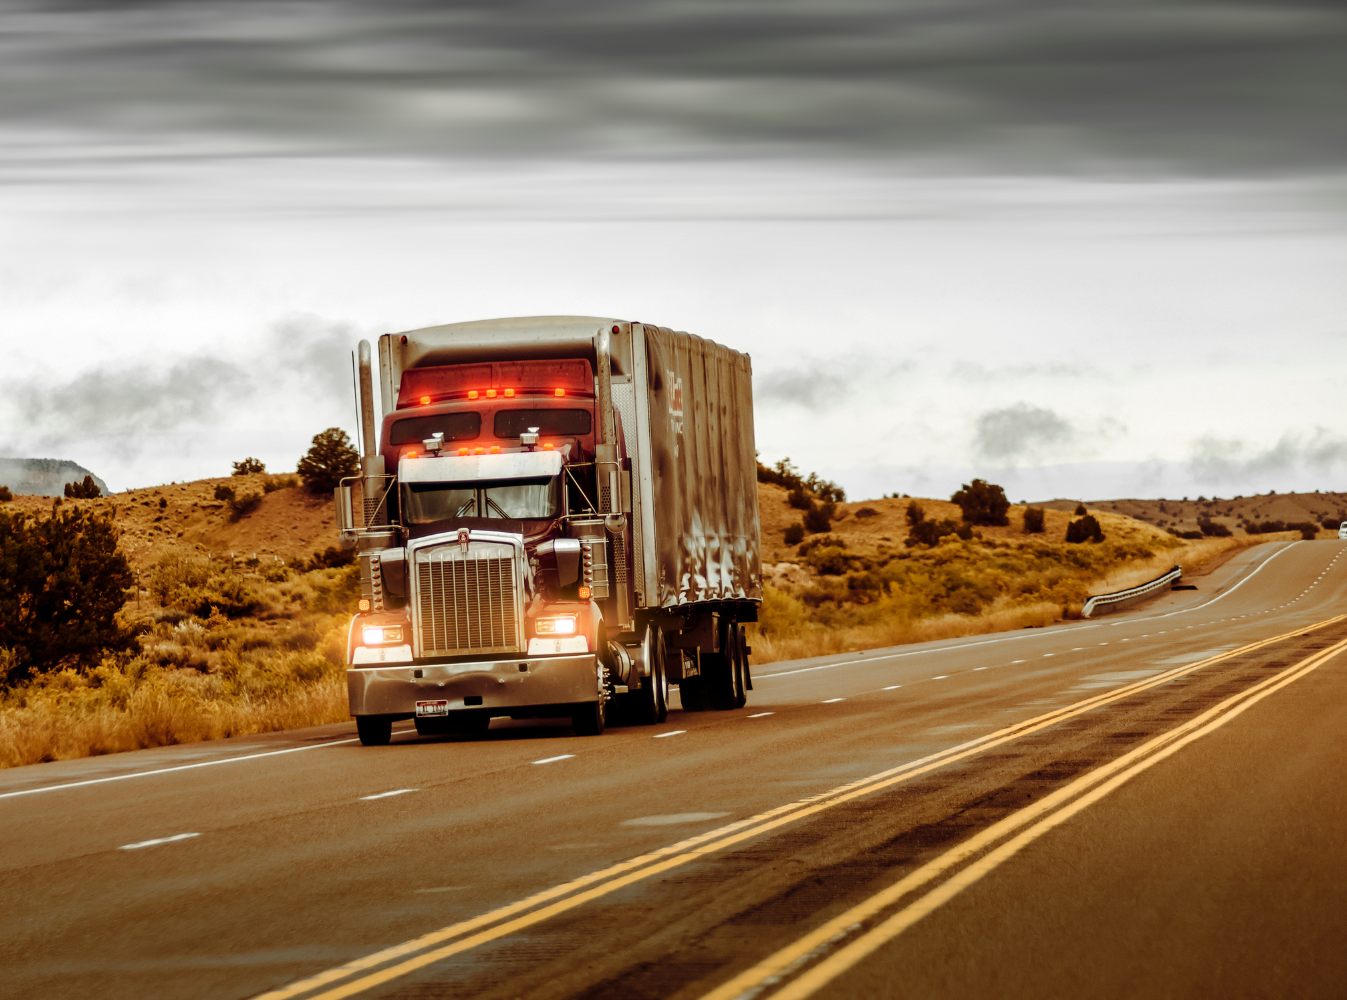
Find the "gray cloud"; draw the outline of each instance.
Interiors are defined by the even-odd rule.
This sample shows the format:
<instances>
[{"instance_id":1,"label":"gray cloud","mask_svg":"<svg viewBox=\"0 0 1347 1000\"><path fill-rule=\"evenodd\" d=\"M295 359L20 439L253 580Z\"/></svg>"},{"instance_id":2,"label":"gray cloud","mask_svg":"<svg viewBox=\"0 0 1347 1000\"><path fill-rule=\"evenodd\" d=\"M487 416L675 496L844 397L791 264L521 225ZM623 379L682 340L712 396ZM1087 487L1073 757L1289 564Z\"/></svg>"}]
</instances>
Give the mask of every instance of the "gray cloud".
<instances>
[{"instance_id":1,"label":"gray cloud","mask_svg":"<svg viewBox=\"0 0 1347 1000\"><path fill-rule=\"evenodd\" d=\"M860 392L892 390L896 379L915 370L916 364L910 361L891 361L855 356L815 359L799 365L754 374L754 401L765 404L792 405L820 412L854 400Z\"/></svg>"},{"instance_id":2,"label":"gray cloud","mask_svg":"<svg viewBox=\"0 0 1347 1000\"><path fill-rule=\"evenodd\" d=\"M919 0L726 0L722 2L582 0L568 4L460 2L233 3L159 2L11 6L0 42L0 118L15 130L211 140L245 153L267 148L368 154L630 156L778 154L991 159L1009 169L1151 169L1205 173L1338 170L1347 159L1347 9L1306 0L1111 2L1069 5L1051 0L923 2Z\"/></svg>"},{"instance_id":3,"label":"gray cloud","mask_svg":"<svg viewBox=\"0 0 1347 1000\"><path fill-rule=\"evenodd\" d=\"M94 437L119 443L112 445L125 458L143 450L145 436L183 431L188 432L228 420L229 411L275 407L299 393L322 405L351 396L350 351L359 336L348 326L311 317L293 317L274 325L267 340L254 352L255 362L247 364L205 353L173 360L166 366L140 362L79 373L72 378L40 373L2 385L16 423L15 441L54 447L70 440Z\"/></svg>"},{"instance_id":4,"label":"gray cloud","mask_svg":"<svg viewBox=\"0 0 1347 1000\"><path fill-rule=\"evenodd\" d=\"M973 449L978 457L987 461L1013 463L1045 452L1058 451L1074 445L1078 436L1076 429L1068 422L1053 411L1023 403L1019 403L1008 407L984 412L975 419Z\"/></svg>"},{"instance_id":5,"label":"gray cloud","mask_svg":"<svg viewBox=\"0 0 1347 1000\"><path fill-rule=\"evenodd\" d=\"M1261 449L1241 440L1206 435L1193 442L1187 468L1198 481L1215 484L1230 483L1244 483L1264 477L1304 471L1328 473L1347 464L1347 440L1318 427L1311 435L1288 431L1272 446Z\"/></svg>"}]
</instances>

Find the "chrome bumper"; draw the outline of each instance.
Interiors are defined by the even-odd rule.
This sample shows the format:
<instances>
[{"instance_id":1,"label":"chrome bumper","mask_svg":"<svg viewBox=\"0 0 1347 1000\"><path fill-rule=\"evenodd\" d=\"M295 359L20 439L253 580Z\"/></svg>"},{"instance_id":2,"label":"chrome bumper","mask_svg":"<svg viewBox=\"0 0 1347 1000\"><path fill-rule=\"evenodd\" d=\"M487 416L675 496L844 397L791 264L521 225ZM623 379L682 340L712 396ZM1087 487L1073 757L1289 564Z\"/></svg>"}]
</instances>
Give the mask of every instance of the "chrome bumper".
<instances>
[{"instance_id":1,"label":"chrome bumper","mask_svg":"<svg viewBox=\"0 0 1347 1000\"><path fill-rule=\"evenodd\" d=\"M498 714L506 714L513 709L596 701L599 696L599 673L594 653L570 656L534 657L521 656L513 659L461 663L384 666L351 665L347 671L350 710L353 715L414 715L417 701L448 700L448 710L499 710Z\"/></svg>"}]
</instances>

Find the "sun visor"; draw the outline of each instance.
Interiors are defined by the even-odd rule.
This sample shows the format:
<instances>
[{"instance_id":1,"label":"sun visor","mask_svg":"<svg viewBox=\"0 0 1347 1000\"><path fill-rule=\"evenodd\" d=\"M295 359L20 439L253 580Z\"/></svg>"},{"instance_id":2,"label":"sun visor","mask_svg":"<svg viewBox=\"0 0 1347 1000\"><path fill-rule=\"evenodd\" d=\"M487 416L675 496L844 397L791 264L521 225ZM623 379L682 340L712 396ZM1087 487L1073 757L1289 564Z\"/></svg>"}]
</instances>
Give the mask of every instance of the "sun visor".
<instances>
[{"instance_id":1,"label":"sun visor","mask_svg":"<svg viewBox=\"0 0 1347 1000\"><path fill-rule=\"evenodd\" d=\"M560 474L563 466L563 455L556 451L536 451L477 455L428 457L403 460L399 463L398 476L403 483L443 482L447 483L552 477Z\"/></svg>"}]
</instances>

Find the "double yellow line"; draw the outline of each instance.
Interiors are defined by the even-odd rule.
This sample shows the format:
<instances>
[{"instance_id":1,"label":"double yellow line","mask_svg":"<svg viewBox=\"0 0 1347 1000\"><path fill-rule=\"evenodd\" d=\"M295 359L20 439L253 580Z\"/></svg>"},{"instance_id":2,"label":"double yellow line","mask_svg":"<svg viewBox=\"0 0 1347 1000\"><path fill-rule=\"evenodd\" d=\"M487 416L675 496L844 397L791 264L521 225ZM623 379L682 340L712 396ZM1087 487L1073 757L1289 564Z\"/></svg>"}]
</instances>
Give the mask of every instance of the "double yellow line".
<instances>
[{"instance_id":1,"label":"double yellow line","mask_svg":"<svg viewBox=\"0 0 1347 1000\"><path fill-rule=\"evenodd\" d=\"M460 953L520 931L619 890L834 807L1005 744L1222 661L1343 621L1343 615L1188 664L1014 725L966 743L771 810L572 880L473 918L462 921L258 996L255 1000L337 1000L363 992Z\"/></svg>"},{"instance_id":2,"label":"double yellow line","mask_svg":"<svg viewBox=\"0 0 1347 1000\"><path fill-rule=\"evenodd\" d=\"M1059 825L1192 742L1220 728L1263 699L1302 678L1347 648L1346 639L1227 699L1211 709L1088 774L978 834L705 995L701 1000L734 1000L760 996L857 931L876 916L1009 835L1020 832L843 947L771 995L771 1000L802 1000L848 970L921 919Z\"/></svg>"}]
</instances>

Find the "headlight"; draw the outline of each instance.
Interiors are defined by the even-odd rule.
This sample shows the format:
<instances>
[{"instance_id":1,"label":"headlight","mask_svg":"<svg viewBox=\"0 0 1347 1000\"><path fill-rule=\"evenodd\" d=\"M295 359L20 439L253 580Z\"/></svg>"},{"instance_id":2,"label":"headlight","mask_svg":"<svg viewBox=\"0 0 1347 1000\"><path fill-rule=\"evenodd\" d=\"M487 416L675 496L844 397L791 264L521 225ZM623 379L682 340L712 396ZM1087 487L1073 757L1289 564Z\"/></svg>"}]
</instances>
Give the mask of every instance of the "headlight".
<instances>
[{"instance_id":1,"label":"headlight","mask_svg":"<svg viewBox=\"0 0 1347 1000\"><path fill-rule=\"evenodd\" d=\"M537 634L573 634L576 630L576 616L571 616L562 617L540 618L536 620L535 627Z\"/></svg>"},{"instance_id":2,"label":"headlight","mask_svg":"<svg viewBox=\"0 0 1347 1000\"><path fill-rule=\"evenodd\" d=\"M401 627L379 627L367 627L363 629L363 643L368 646L388 643L403 642L403 631Z\"/></svg>"}]
</instances>

